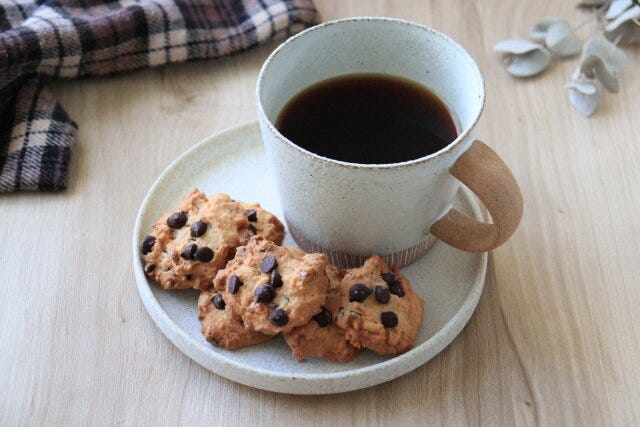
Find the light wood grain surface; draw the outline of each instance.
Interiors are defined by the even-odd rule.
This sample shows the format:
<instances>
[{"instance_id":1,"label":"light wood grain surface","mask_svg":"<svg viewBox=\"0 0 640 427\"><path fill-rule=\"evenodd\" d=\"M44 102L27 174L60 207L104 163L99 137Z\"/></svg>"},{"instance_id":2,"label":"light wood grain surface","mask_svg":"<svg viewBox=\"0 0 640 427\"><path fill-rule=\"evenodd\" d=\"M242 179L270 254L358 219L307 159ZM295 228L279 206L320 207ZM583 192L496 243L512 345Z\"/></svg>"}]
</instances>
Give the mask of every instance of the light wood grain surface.
<instances>
[{"instance_id":1,"label":"light wood grain surface","mask_svg":"<svg viewBox=\"0 0 640 427\"><path fill-rule=\"evenodd\" d=\"M260 66L276 43L227 59L174 66L117 76L52 84L56 95L80 126L79 139L72 158L70 188L63 194L16 194L0 196L0 290L0 425L184 424L189 425L397 425L420 424L453 425L628 425L640 423L640 85L640 49L629 49L631 69L622 79L620 95L607 95L597 115L587 120L571 109L564 86L576 64L576 59L554 65L545 75L522 82L509 77L490 48L501 39L525 35L538 19L561 15L576 25L589 15L574 8L574 1L460 0L442 1L316 0L324 19L361 15L383 15L410 19L450 34L473 54L486 78L488 102L478 134L510 164L525 198L525 218L512 240L493 253L486 287L476 313L460 336L431 362L411 373L381 386L341 395L310 397L273 394L238 385L207 371L179 352L161 333L145 311L135 287L130 257L130 240L136 211L150 185L170 161L205 136L255 118L254 85ZM580 37L588 37L589 27L581 28Z\"/></svg>"}]
</instances>

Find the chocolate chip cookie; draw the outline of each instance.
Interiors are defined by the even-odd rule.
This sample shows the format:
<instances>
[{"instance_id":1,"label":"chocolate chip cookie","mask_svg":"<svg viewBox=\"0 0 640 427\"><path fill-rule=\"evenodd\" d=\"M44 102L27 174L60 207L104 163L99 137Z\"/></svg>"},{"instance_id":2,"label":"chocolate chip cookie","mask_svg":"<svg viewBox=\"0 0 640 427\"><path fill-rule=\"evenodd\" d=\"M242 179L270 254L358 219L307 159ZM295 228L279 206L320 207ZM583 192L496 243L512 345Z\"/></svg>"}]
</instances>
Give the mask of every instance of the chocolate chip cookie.
<instances>
[{"instance_id":1,"label":"chocolate chip cookie","mask_svg":"<svg viewBox=\"0 0 640 427\"><path fill-rule=\"evenodd\" d=\"M393 355L404 353L413 347L413 343L423 319L423 309L424 303L414 291L406 278L398 274L396 269L389 268L381 257L374 255L366 260L362 267L348 270L340 285L341 306L336 317L336 324L344 329L351 344L358 348L365 347L380 354Z\"/></svg>"},{"instance_id":2,"label":"chocolate chip cookie","mask_svg":"<svg viewBox=\"0 0 640 427\"><path fill-rule=\"evenodd\" d=\"M242 321L226 304L225 300L229 299L227 292L202 291L198 299L198 316L202 326L201 330L207 340L214 344L233 350L252 345L264 343L272 339L272 336L263 334L246 329Z\"/></svg>"},{"instance_id":3,"label":"chocolate chip cookie","mask_svg":"<svg viewBox=\"0 0 640 427\"><path fill-rule=\"evenodd\" d=\"M346 337L346 331L335 324L334 319L340 307L340 283L345 273L334 266L329 265L326 270L329 281L329 287L325 304L317 314L306 325L296 328L283 335L293 354L299 362L306 357L323 357L329 361L346 362L352 360L361 350L352 345Z\"/></svg>"},{"instance_id":4,"label":"chocolate chip cookie","mask_svg":"<svg viewBox=\"0 0 640 427\"><path fill-rule=\"evenodd\" d=\"M254 235L260 235L279 244L284 236L284 226L275 216L261 208L259 204L248 204L233 200L227 194L217 194L208 197L196 189L182 200L177 210L166 213L153 226L153 232L144 238L140 246L144 262L144 271L161 285L164 290L191 288L205 290L209 288L218 270L224 267L228 259L233 258L236 248L245 244Z\"/></svg>"},{"instance_id":5,"label":"chocolate chip cookie","mask_svg":"<svg viewBox=\"0 0 640 427\"><path fill-rule=\"evenodd\" d=\"M318 313L325 302L329 279L326 274L327 256L323 254L307 254L298 248L290 247L280 247L261 236L253 236L246 245L238 248L234 259L230 261L224 269L219 271L214 280L214 288L219 291L227 291L231 299L225 302L241 317L246 327L255 331L273 335L282 332L287 332L294 328L305 324Z\"/></svg>"}]
</instances>

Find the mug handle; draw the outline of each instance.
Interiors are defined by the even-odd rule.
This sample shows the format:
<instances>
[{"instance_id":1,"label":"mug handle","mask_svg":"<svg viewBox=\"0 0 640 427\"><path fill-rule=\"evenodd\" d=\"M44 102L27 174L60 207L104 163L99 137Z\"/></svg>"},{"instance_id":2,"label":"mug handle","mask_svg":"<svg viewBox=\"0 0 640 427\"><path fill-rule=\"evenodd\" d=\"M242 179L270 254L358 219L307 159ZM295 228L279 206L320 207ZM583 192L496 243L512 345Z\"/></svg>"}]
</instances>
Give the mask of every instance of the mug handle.
<instances>
[{"instance_id":1,"label":"mug handle","mask_svg":"<svg viewBox=\"0 0 640 427\"><path fill-rule=\"evenodd\" d=\"M481 141L476 140L467 151L460 156L451 168L450 173L474 192L483 203L491 215L494 224L478 221L459 211L452 208L440 219L433 224L430 229L431 233L440 240L456 248L471 252L483 252L496 248L509 239L516 229L523 215L523 199L518 185L510 170L500 157L490 148Z\"/></svg>"}]
</instances>

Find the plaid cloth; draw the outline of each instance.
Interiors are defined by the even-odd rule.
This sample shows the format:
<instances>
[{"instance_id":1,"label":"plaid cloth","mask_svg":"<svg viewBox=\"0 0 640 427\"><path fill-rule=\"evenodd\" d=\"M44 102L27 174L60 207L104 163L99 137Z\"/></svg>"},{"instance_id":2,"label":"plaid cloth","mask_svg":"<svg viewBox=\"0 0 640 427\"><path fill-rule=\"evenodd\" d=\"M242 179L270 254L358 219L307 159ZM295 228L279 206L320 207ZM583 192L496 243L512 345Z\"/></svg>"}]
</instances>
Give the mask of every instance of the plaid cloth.
<instances>
[{"instance_id":1,"label":"plaid cloth","mask_svg":"<svg viewBox=\"0 0 640 427\"><path fill-rule=\"evenodd\" d=\"M169 63L220 57L245 50L278 36L294 32L315 23L318 17L311 0L101 0L0 0L0 191L36 190L47 191L66 189L68 164L78 128L42 82L51 76L69 78L110 74Z\"/></svg>"}]
</instances>

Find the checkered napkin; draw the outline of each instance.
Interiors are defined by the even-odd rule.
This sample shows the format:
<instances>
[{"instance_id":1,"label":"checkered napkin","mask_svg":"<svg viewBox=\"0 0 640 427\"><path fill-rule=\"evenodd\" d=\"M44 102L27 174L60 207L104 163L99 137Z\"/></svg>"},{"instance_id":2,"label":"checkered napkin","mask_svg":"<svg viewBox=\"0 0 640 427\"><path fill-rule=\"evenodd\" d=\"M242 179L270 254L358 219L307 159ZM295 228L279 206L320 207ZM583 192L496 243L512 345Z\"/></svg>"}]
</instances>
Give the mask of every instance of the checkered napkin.
<instances>
[{"instance_id":1,"label":"checkered napkin","mask_svg":"<svg viewBox=\"0 0 640 427\"><path fill-rule=\"evenodd\" d=\"M0 0L0 192L27 190L52 191L66 189L68 165L77 127L43 82L50 77L73 78L95 75L105 75L169 63L219 57L248 49L276 36L294 32L315 23L318 17L311 0L80 0Z\"/></svg>"}]
</instances>

